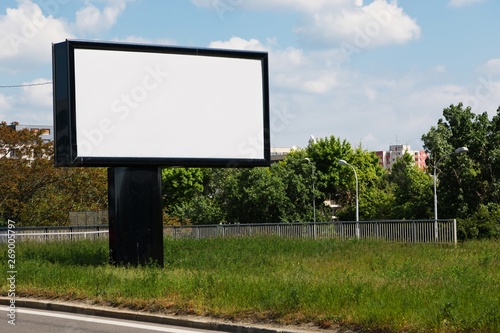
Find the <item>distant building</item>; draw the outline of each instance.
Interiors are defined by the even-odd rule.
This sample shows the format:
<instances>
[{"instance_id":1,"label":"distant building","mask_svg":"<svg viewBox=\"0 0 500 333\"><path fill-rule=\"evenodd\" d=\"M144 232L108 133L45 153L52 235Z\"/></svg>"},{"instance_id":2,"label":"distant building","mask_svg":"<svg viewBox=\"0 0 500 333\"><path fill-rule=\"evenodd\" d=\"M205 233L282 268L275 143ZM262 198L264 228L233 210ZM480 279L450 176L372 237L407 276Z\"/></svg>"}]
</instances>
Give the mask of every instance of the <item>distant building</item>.
<instances>
[{"instance_id":1,"label":"distant building","mask_svg":"<svg viewBox=\"0 0 500 333\"><path fill-rule=\"evenodd\" d=\"M54 126L44 125L9 125L9 126L18 131L25 129L32 130L36 132L41 132L41 137L44 142L50 142L54 140L53 127Z\"/></svg>"},{"instance_id":2,"label":"distant building","mask_svg":"<svg viewBox=\"0 0 500 333\"><path fill-rule=\"evenodd\" d=\"M421 169L423 170L427 167L425 162L428 156L427 152L423 150L413 151L409 145L398 145L389 145L389 151L375 151L379 159L379 164L387 170L391 170L393 164L406 153L410 154L414 159L415 164Z\"/></svg>"},{"instance_id":3,"label":"distant building","mask_svg":"<svg viewBox=\"0 0 500 333\"><path fill-rule=\"evenodd\" d=\"M41 139L45 142L52 142L54 139L53 126L43 125L7 125L11 128L17 131L20 131L24 129L32 130L38 133L39 131L41 134ZM9 151L6 147L0 147L0 157L15 158L17 157L13 151Z\"/></svg>"},{"instance_id":4,"label":"distant building","mask_svg":"<svg viewBox=\"0 0 500 333\"><path fill-rule=\"evenodd\" d=\"M297 147L293 146L295 147L287 148L271 147L271 161L272 163L284 160L285 158L292 150L297 149Z\"/></svg>"}]
</instances>

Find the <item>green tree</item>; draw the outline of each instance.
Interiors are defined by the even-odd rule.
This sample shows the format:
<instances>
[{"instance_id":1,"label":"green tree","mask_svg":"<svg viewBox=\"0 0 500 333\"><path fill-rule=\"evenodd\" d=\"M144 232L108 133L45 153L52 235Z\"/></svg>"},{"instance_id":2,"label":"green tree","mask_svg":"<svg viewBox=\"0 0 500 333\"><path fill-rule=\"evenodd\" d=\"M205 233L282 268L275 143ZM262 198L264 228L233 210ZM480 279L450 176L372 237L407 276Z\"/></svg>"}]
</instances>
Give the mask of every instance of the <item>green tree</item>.
<instances>
[{"instance_id":1,"label":"green tree","mask_svg":"<svg viewBox=\"0 0 500 333\"><path fill-rule=\"evenodd\" d=\"M331 137L317 140L309 144L306 150L306 154L316 165L317 169L318 189L324 194L321 200L330 199L342 206L337 212L338 217L345 220L355 220L355 201L356 197L355 184L355 177L352 169L346 166L339 166L339 159L345 160L356 169L358 177L358 192L360 219L368 219L383 218L391 211L392 197L387 183L384 178L385 170L379 165L378 158L374 153L363 150L360 146L355 149L346 141L332 136Z\"/></svg>"},{"instance_id":2,"label":"green tree","mask_svg":"<svg viewBox=\"0 0 500 333\"><path fill-rule=\"evenodd\" d=\"M433 217L433 179L415 164L413 155L406 153L394 163L388 177L389 182L393 185L394 197L394 203L392 217L398 219L428 219Z\"/></svg>"},{"instance_id":3,"label":"green tree","mask_svg":"<svg viewBox=\"0 0 500 333\"><path fill-rule=\"evenodd\" d=\"M187 208L191 202L201 194L204 188L203 183L204 175L201 168L167 168L162 170L162 192L165 211L169 216L179 219L183 223L191 223L190 215Z\"/></svg>"},{"instance_id":4,"label":"green tree","mask_svg":"<svg viewBox=\"0 0 500 333\"><path fill-rule=\"evenodd\" d=\"M304 158L307 158L305 150L297 149L291 151L284 160L272 165L271 170L274 176L280 179L283 184L286 198L286 203L282 209L283 215L280 216L280 221L285 222L298 222L313 221L314 217L313 200L319 201L314 204L319 205L316 209L316 220L321 222L329 218L325 215L319 202L323 196L316 186L317 178L317 171L314 161L309 162ZM316 190L313 193L313 184Z\"/></svg>"},{"instance_id":5,"label":"green tree","mask_svg":"<svg viewBox=\"0 0 500 333\"><path fill-rule=\"evenodd\" d=\"M458 217L466 217L475 212L481 204L498 201L497 192L498 185L492 158L496 154L495 149L500 143L498 134L494 133L495 124L489 121L487 113L477 115L473 113L470 107L464 108L461 103L444 109L443 114L444 118L439 119L437 126L431 128L429 132L423 135L424 148L430 153L431 157L428 161L429 172L433 172L435 165L438 160L437 171L439 210L439 217L447 218ZM452 154L455 149L463 146L469 147L469 154Z\"/></svg>"},{"instance_id":6,"label":"green tree","mask_svg":"<svg viewBox=\"0 0 500 333\"><path fill-rule=\"evenodd\" d=\"M14 220L22 225L21 215L26 208L27 203L41 190L51 183L55 182L57 178L55 169L52 164L51 157L53 154L53 145L50 143L45 143L41 138L41 133L26 129L16 131L15 127L16 123L9 125L5 122L0 122L0 210L4 214L4 218Z\"/></svg>"},{"instance_id":7,"label":"green tree","mask_svg":"<svg viewBox=\"0 0 500 333\"><path fill-rule=\"evenodd\" d=\"M69 212L76 211L95 211L107 209L107 172L105 168L72 168L55 168L55 180L49 184L37 191L30 200L26 203L24 208L20 214L20 219L24 224L32 226L64 225L69 224ZM48 168L54 168L52 165Z\"/></svg>"},{"instance_id":8,"label":"green tree","mask_svg":"<svg viewBox=\"0 0 500 333\"><path fill-rule=\"evenodd\" d=\"M69 212L81 210L102 210L107 208L107 177L106 170L102 168L55 168L53 164L53 143L41 140L41 133L26 129L16 131L14 127L17 123L9 125L2 121L0 125L0 211L4 219L14 219L18 225L65 225L69 223Z\"/></svg>"},{"instance_id":9,"label":"green tree","mask_svg":"<svg viewBox=\"0 0 500 333\"><path fill-rule=\"evenodd\" d=\"M231 223L276 223L281 221L283 216L285 216L286 206L289 203L285 193L285 186L281 179L272 172L272 168L257 167L249 169L240 169L229 177L225 185L225 190L226 200L224 209L227 211L227 221Z\"/></svg>"},{"instance_id":10,"label":"green tree","mask_svg":"<svg viewBox=\"0 0 500 333\"><path fill-rule=\"evenodd\" d=\"M482 169L481 173L486 176L484 182L485 182L487 187L487 192L489 196L488 201L496 204L500 204L500 106L496 113L492 118L485 147L486 153L482 156Z\"/></svg>"},{"instance_id":11,"label":"green tree","mask_svg":"<svg viewBox=\"0 0 500 333\"><path fill-rule=\"evenodd\" d=\"M313 221L312 188L312 168L305 160L305 152L301 149L293 151L287 156L284 161L273 163L270 167L246 169L202 169L203 175L203 191L195 193L191 196L184 196L185 200L177 206L175 213L194 224L292 222ZM319 191L315 191L315 197L323 197Z\"/></svg>"},{"instance_id":12,"label":"green tree","mask_svg":"<svg viewBox=\"0 0 500 333\"><path fill-rule=\"evenodd\" d=\"M457 219L458 234L458 238L462 240L489 238L500 238L500 205L494 203L490 203L487 205L480 205L478 210L469 217L460 219Z\"/></svg>"}]
</instances>

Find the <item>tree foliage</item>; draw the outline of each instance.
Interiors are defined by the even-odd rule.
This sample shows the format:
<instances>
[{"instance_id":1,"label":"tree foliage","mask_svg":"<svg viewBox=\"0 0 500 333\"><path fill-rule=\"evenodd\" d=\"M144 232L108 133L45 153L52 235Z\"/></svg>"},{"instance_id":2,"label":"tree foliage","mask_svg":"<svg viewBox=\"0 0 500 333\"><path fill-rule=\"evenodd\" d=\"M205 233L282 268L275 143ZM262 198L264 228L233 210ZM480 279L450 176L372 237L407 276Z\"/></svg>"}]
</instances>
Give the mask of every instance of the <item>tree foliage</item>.
<instances>
[{"instance_id":1,"label":"tree foliage","mask_svg":"<svg viewBox=\"0 0 500 333\"><path fill-rule=\"evenodd\" d=\"M414 161L414 157L406 153L394 163L391 170L387 177L389 181L393 186L394 203L392 209L392 217L396 219L430 219L433 215L433 179L416 165Z\"/></svg>"},{"instance_id":2,"label":"tree foliage","mask_svg":"<svg viewBox=\"0 0 500 333\"><path fill-rule=\"evenodd\" d=\"M355 201L356 197L355 176L351 167L339 165L339 160L343 159L355 168L358 178L358 195L360 219L371 219L376 218L390 209L390 196L386 195L387 185L382 177L386 172L379 166L378 158L374 153L364 150L360 147L353 149L347 141L331 136L332 137L317 140L310 143L305 152L317 166L318 174L318 188L323 194L323 199L327 198L342 206L336 213L342 219L355 220Z\"/></svg>"},{"instance_id":3,"label":"tree foliage","mask_svg":"<svg viewBox=\"0 0 500 333\"><path fill-rule=\"evenodd\" d=\"M294 149L283 161L273 164L268 168L236 169L204 169L203 191L195 194L182 203L169 201L175 206L167 208L168 212L186 223L198 223L214 222L214 218L219 218L219 223L258 223L314 221L314 206L316 210L316 221L330 221L332 211L322 203L328 199L343 206L335 213L343 219L355 219L355 179L352 170L338 165L339 158L349 160L357 170L359 178L359 205L362 219L376 218L389 213L392 202L392 196L389 190L389 185L384 176L385 172L379 165L377 156L360 148L352 149L349 143L332 136L312 143L305 149ZM189 172L178 170L179 173Z\"/></svg>"},{"instance_id":4,"label":"tree foliage","mask_svg":"<svg viewBox=\"0 0 500 333\"><path fill-rule=\"evenodd\" d=\"M429 171L434 170L437 160L437 189L439 218L446 218L458 217L461 224L460 228L462 237L470 237L475 235L474 230L481 230L476 236L481 234L498 235L498 226L500 222L497 212L499 206L500 192L500 168L498 162L500 158L500 107L490 121L487 113L474 114L470 107L465 107L460 103L456 105L451 105L443 110L443 118L439 119L436 127L432 127L430 131L422 136L424 147L432 156L428 161ZM467 154L452 154L457 147L467 147L469 150ZM473 227L473 225L483 225L482 229ZM488 232L483 227L488 225Z\"/></svg>"},{"instance_id":5,"label":"tree foliage","mask_svg":"<svg viewBox=\"0 0 500 333\"><path fill-rule=\"evenodd\" d=\"M500 107L497 111L497 115L490 121L486 112L479 115L474 114L470 107L464 108L461 103L444 109L443 114L444 118L439 119L437 127L432 127L430 131L422 136L424 147L430 154L432 159L428 160L429 172L433 171L437 161L437 173L439 206L439 216L444 218L469 216L478 210L479 206L492 202L499 203L499 185L500 169L495 162L495 158L499 153L500 137L498 133L498 126L500 114ZM454 150L460 147L466 147L470 150L467 154L453 155Z\"/></svg>"},{"instance_id":6,"label":"tree foliage","mask_svg":"<svg viewBox=\"0 0 500 333\"><path fill-rule=\"evenodd\" d=\"M69 223L69 212L83 210L101 210L107 208L107 180L106 171L101 168L55 168L53 164L53 144L45 142L41 139L41 134L29 129L14 130L15 123L8 125L3 121L0 125L0 213L4 221L8 219L14 220L20 225L64 225Z\"/></svg>"}]
</instances>

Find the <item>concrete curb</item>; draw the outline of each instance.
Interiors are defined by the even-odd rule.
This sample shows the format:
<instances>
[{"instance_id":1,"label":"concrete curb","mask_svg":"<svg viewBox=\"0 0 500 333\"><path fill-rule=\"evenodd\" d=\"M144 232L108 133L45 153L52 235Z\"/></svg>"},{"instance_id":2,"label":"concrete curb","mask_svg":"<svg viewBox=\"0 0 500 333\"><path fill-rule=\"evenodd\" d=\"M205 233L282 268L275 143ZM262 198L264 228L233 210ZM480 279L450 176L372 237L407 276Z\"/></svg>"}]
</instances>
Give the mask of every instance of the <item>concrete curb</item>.
<instances>
[{"instance_id":1,"label":"concrete curb","mask_svg":"<svg viewBox=\"0 0 500 333\"><path fill-rule=\"evenodd\" d=\"M234 333L287 333L308 332L305 330L286 330L263 327L256 325L241 325L228 323L197 320L193 318L177 318L173 316L149 314L149 313L115 309L98 306L91 306L80 304L68 303L55 301L37 300L26 298L15 299L16 308L27 308L62 312L103 317L117 319L129 320L190 328L197 329L220 331ZM8 306L10 303L10 299L5 297L0 297L0 305Z\"/></svg>"}]
</instances>

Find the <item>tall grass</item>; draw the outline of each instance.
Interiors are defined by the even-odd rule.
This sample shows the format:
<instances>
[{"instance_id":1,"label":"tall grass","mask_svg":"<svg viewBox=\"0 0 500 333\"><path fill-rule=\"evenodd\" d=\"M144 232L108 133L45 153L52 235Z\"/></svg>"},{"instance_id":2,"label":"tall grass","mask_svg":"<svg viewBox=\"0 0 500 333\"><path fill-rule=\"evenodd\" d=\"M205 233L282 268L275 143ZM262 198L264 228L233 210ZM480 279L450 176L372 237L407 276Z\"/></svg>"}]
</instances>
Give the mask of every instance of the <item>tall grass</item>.
<instances>
[{"instance_id":1,"label":"tall grass","mask_svg":"<svg viewBox=\"0 0 500 333\"><path fill-rule=\"evenodd\" d=\"M500 332L500 244L495 241L479 241L462 243L457 246L442 246L430 244L400 244L368 241L296 240L269 237L196 240L165 240L165 267L114 267L107 264L108 243L87 241L68 243L17 243L17 289L22 295L64 299L79 299L95 303L161 312L187 313L234 319L246 319L277 322L284 324L312 322L322 327L334 325L387 332ZM2 294L6 294L7 282L2 280ZM1 246L2 257L6 258L6 248ZM5 259L1 264L7 272Z\"/></svg>"}]
</instances>

